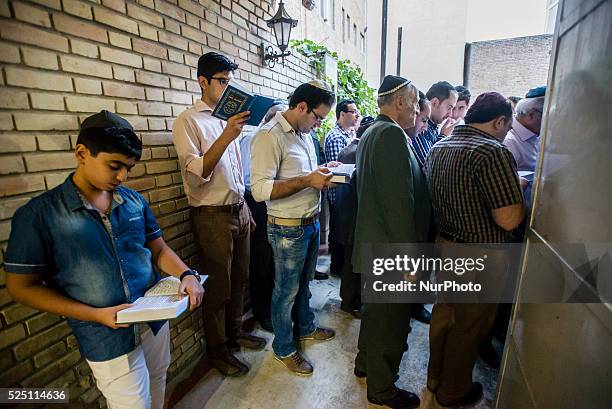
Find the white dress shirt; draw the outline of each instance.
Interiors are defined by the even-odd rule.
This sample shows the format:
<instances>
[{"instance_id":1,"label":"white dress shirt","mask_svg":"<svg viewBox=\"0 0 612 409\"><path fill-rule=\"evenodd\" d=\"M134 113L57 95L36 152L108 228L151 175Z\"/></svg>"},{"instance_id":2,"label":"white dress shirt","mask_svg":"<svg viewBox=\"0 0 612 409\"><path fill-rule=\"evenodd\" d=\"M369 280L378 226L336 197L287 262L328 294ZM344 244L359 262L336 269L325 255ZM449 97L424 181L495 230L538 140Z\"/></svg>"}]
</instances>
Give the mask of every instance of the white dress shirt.
<instances>
[{"instance_id":1,"label":"white dress shirt","mask_svg":"<svg viewBox=\"0 0 612 409\"><path fill-rule=\"evenodd\" d=\"M537 162L540 145L539 135L530 131L515 118L513 121L512 129L508 133L502 143L510 150L514 157L517 164L517 171L535 171L535 167Z\"/></svg>"},{"instance_id":2,"label":"white dress shirt","mask_svg":"<svg viewBox=\"0 0 612 409\"><path fill-rule=\"evenodd\" d=\"M319 212L320 200L320 191L309 187L285 198L271 200L270 198L275 180L283 180L306 175L317 169L317 155L310 135L296 132L283 116L281 112L277 112L272 120L257 131L251 143L251 191L256 201L266 201L269 215L282 218L305 218L315 215Z\"/></svg>"},{"instance_id":3,"label":"white dress shirt","mask_svg":"<svg viewBox=\"0 0 612 409\"><path fill-rule=\"evenodd\" d=\"M215 167L208 177L203 178L203 156L223 132L226 122L222 120L212 116L212 108L199 99L193 107L180 114L176 119L173 125L173 142L177 152L183 182L189 205L195 207L204 205L215 206L234 204L243 200L245 188L238 140L236 139L229 144Z\"/></svg>"}]
</instances>

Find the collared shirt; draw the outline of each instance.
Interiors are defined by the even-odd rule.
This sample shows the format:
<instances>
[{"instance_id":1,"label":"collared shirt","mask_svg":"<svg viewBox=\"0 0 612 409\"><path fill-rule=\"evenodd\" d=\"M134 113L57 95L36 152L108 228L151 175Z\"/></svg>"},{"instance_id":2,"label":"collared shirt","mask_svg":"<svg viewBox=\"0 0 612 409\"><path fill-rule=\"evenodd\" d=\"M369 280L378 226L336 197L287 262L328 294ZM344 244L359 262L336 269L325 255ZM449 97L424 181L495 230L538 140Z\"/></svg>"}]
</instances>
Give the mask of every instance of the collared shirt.
<instances>
[{"instance_id":1,"label":"collared shirt","mask_svg":"<svg viewBox=\"0 0 612 409\"><path fill-rule=\"evenodd\" d=\"M530 131L515 118L513 121L512 129L508 133L503 143L510 150L514 157L517 164L517 170L522 171L535 171L535 167L537 162L540 146L540 142L539 135Z\"/></svg>"},{"instance_id":2,"label":"collared shirt","mask_svg":"<svg viewBox=\"0 0 612 409\"><path fill-rule=\"evenodd\" d=\"M180 114L176 119L173 126L173 142L177 152L182 177L186 195L190 206L218 206L238 203L243 200L245 190L239 144L237 138L230 143L209 176L204 179L203 174L203 156L223 132L226 122L222 120L212 116L212 108L199 99L193 107Z\"/></svg>"},{"instance_id":3,"label":"collared shirt","mask_svg":"<svg viewBox=\"0 0 612 409\"><path fill-rule=\"evenodd\" d=\"M426 129L410 140L413 149L420 167L423 169L427 156L433 145L434 145L443 138L439 135L438 125L430 119L428 119L427 129Z\"/></svg>"},{"instance_id":4,"label":"collared shirt","mask_svg":"<svg viewBox=\"0 0 612 409\"><path fill-rule=\"evenodd\" d=\"M313 188L309 187L287 197L273 200L270 199L275 180L284 180L306 175L317 169L317 157L311 135L296 132L279 111L274 118L257 132L251 144L251 191L256 201L266 201L269 215L284 218L303 218L315 215L319 212L320 200L320 192Z\"/></svg>"},{"instance_id":5,"label":"collared shirt","mask_svg":"<svg viewBox=\"0 0 612 409\"><path fill-rule=\"evenodd\" d=\"M5 259L5 270L10 273L27 274L41 274L47 285L70 298L94 307L108 307L134 301L160 279L152 267L151 252L145 244L160 237L162 233L149 206L139 193L124 187L117 188L110 211L105 221L98 210L90 210L80 197L70 175L63 184L33 199L18 210L12 220L12 228ZM135 346L135 331L133 327L113 329L97 323L68 319L83 357L92 361L105 361L130 352ZM149 323L156 333L164 322Z\"/></svg>"},{"instance_id":6,"label":"collared shirt","mask_svg":"<svg viewBox=\"0 0 612 409\"><path fill-rule=\"evenodd\" d=\"M257 130L256 128L251 131L245 132L239 138L239 144L241 156L241 163L242 165L245 189L250 192L250 169L251 147L251 143L254 136Z\"/></svg>"},{"instance_id":7,"label":"collared shirt","mask_svg":"<svg viewBox=\"0 0 612 409\"><path fill-rule=\"evenodd\" d=\"M348 145L353 137L352 133L344 129L338 124L336 124L327 135L325 139L325 154L327 161L337 161L339 153ZM333 206L335 199L335 188L329 188L327 192L330 202Z\"/></svg>"},{"instance_id":8,"label":"collared shirt","mask_svg":"<svg viewBox=\"0 0 612 409\"><path fill-rule=\"evenodd\" d=\"M511 153L503 144L492 136L468 125L456 126L452 135L436 144L430 151L425 167L435 215L440 231L468 242L477 243L505 243L511 240L511 234L496 224L492 215L492 210L523 202L523 198L516 171L516 165Z\"/></svg>"}]
</instances>

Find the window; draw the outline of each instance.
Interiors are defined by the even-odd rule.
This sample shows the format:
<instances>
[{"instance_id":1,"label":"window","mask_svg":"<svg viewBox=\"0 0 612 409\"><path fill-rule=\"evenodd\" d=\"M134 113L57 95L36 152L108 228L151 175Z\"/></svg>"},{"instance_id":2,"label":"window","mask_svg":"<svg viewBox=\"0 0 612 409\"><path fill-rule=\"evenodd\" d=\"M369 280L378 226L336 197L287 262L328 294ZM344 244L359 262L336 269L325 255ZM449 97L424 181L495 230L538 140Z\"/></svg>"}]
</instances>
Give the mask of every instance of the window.
<instances>
[{"instance_id":1,"label":"window","mask_svg":"<svg viewBox=\"0 0 612 409\"><path fill-rule=\"evenodd\" d=\"M350 16L347 15L347 40L350 40L351 36L350 34L351 26L351 21Z\"/></svg>"},{"instance_id":2,"label":"window","mask_svg":"<svg viewBox=\"0 0 612 409\"><path fill-rule=\"evenodd\" d=\"M357 28L356 24L353 24L353 43L356 48L357 45Z\"/></svg>"},{"instance_id":3,"label":"window","mask_svg":"<svg viewBox=\"0 0 612 409\"><path fill-rule=\"evenodd\" d=\"M341 16L342 20L342 41L345 42L346 40L346 28L345 15L345 11L343 7Z\"/></svg>"}]
</instances>

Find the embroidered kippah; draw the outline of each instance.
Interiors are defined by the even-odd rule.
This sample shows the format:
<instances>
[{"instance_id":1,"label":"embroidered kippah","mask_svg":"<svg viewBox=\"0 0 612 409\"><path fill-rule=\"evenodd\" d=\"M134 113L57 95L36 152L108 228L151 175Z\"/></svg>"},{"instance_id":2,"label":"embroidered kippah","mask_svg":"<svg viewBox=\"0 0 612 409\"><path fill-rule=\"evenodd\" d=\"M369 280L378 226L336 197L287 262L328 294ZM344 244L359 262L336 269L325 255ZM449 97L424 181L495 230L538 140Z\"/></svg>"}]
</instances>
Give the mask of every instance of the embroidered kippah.
<instances>
[{"instance_id":1,"label":"embroidered kippah","mask_svg":"<svg viewBox=\"0 0 612 409\"><path fill-rule=\"evenodd\" d=\"M378 90L378 95L379 97L391 94L397 91L403 87L411 83L411 80L398 76L391 75L387 75L384 79Z\"/></svg>"}]
</instances>

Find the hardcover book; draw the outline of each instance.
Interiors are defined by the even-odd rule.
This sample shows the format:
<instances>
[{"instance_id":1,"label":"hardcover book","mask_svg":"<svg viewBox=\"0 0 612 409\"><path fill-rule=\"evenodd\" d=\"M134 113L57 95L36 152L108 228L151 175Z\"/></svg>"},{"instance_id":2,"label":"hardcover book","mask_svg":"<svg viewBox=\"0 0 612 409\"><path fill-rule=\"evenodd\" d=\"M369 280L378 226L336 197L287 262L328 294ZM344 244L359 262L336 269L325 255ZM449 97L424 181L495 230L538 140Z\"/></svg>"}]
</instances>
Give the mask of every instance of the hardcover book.
<instances>
[{"instance_id":1,"label":"hardcover book","mask_svg":"<svg viewBox=\"0 0 612 409\"><path fill-rule=\"evenodd\" d=\"M212 114L214 116L226 121L232 116L245 111L250 111L250 118L246 125L258 126L264 117L268 110L274 103L276 99L251 93L242 85L238 81L232 80L226 88Z\"/></svg>"},{"instance_id":2,"label":"hardcover book","mask_svg":"<svg viewBox=\"0 0 612 409\"><path fill-rule=\"evenodd\" d=\"M332 171L333 175L331 179L331 183L349 183L352 175L356 167L356 164L342 164L338 166L330 169Z\"/></svg>"}]
</instances>

